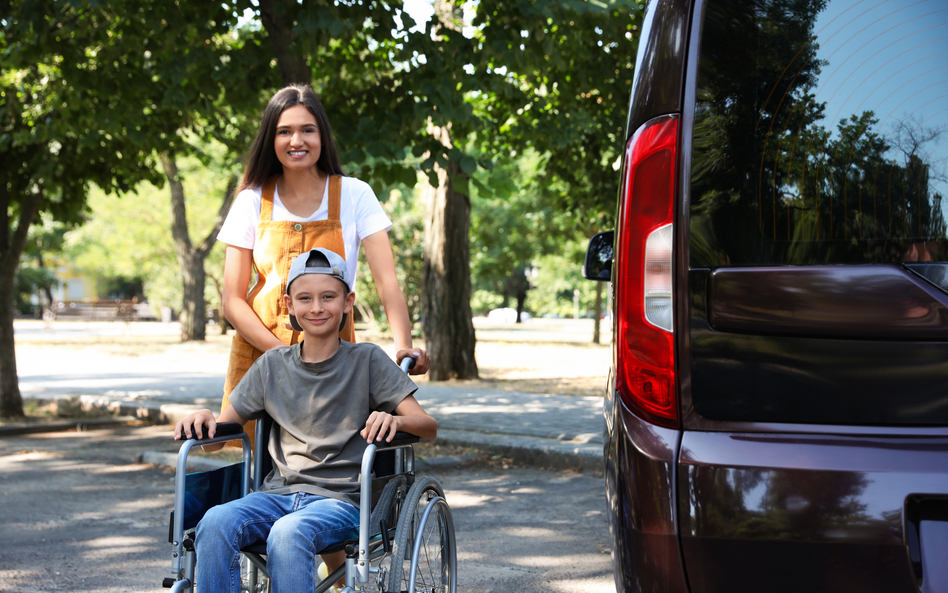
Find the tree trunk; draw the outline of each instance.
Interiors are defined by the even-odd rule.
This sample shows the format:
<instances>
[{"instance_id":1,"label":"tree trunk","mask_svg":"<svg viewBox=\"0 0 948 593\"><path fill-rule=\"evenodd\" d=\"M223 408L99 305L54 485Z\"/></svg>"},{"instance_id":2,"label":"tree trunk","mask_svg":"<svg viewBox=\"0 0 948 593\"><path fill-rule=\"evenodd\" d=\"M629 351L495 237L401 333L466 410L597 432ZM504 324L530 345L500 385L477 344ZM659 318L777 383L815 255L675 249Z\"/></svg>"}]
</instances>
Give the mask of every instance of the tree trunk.
<instances>
[{"instance_id":1,"label":"tree trunk","mask_svg":"<svg viewBox=\"0 0 948 593\"><path fill-rule=\"evenodd\" d=\"M295 37L293 33L293 22L284 15L279 14L274 0L259 0L261 21L270 39L272 49L278 65L284 85L297 84L310 84L312 79L312 73L307 64L305 57L295 54L292 47Z\"/></svg>"},{"instance_id":2,"label":"tree trunk","mask_svg":"<svg viewBox=\"0 0 948 593\"><path fill-rule=\"evenodd\" d=\"M439 182L437 188L427 184L424 190L426 208L422 303L423 313L422 324L431 361L429 379L435 381L478 378L478 372L475 357L475 336L470 305L471 292L469 228L470 224L470 198L453 190L451 178L463 174L458 164L450 163L447 171L439 166L435 167ZM429 125L429 131L450 147L450 134L447 129Z\"/></svg>"},{"instance_id":3,"label":"tree trunk","mask_svg":"<svg viewBox=\"0 0 948 593\"><path fill-rule=\"evenodd\" d=\"M14 277L17 265L12 265L8 257L4 257L0 271L0 418L19 418L23 416L23 403L18 384L18 377L16 367L14 332L13 327Z\"/></svg>"},{"instance_id":4,"label":"tree trunk","mask_svg":"<svg viewBox=\"0 0 948 593\"><path fill-rule=\"evenodd\" d=\"M183 262L179 256L179 262L181 266L183 288L182 311L179 317L181 328L181 341L202 341L206 339L207 312L204 292L206 281L204 266L204 258L192 250L184 258Z\"/></svg>"},{"instance_id":5,"label":"tree trunk","mask_svg":"<svg viewBox=\"0 0 948 593\"><path fill-rule=\"evenodd\" d=\"M18 383L16 364L13 321L14 313L14 279L27 238L29 228L39 209L42 198L42 190L22 199L16 229L11 229L9 217L10 207L10 191L5 177L0 176L0 418L19 418L23 416L23 403Z\"/></svg>"},{"instance_id":6,"label":"tree trunk","mask_svg":"<svg viewBox=\"0 0 948 593\"><path fill-rule=\"evenodd\" d=\"M184 189L179 177L174 155L160 155L161 161L170 186L172 213L172 235L178 262L182 272L183 294L182 311L180 317L182 341L205 341L207 317L204 294L206 279L204 263L214 244L215 238L221 227L232 202L237 180L236 176L231 175L214 227L204 240L198 247L194 247L190 239L186 215Z\"/></svg>"},{"instance_id":7,"label":"tree trunk","mask_svg":"<svg viewBox=\"0 0 948 593\"><path fill-rule=\"evenodd\" d=\"M595 344L601 344L601 319L603 307L603 287L605 283L603 282L595 281L595 288L594 315L594 329L592 341Z\"/></svg>"},{"instance_id":8,"label":"tree trunk","mask_svg":"<svg viewBox=\"0 0 948 593\"><path fill-rule=\"evenodd\" d=\"M46 307L52 307L53 303L53 297L51 288L47 286L43 286L41 290L44 295L45 295L46 301L45 305L41 304ZM44 260L42 256L42 247L41 245L37 252L37 261L39 269L44 269L45 265Z\"/></svg>"},{"instance_id":9,"label":"tree trunk","mask_svg":"<svg viewBox=\"0 0 948 593\"><path fill-rule=\"evenodd\" d=\"M224 315L223 306L223 293L222 280L212 274L207 274L207 278L211 281L213 285L218 298L218 314L220 335L226 335L228 331L232 327Z\"/></svg>"},{"instance_id":10,"label":"tree trunk","mask_svg":"<svg viewBox=\"0 0 948 593\"><path fill-rule=\"evenodd\" d=\"M422 324L431 361L428 378L434 381L478 378L475 356L476 339L472 321L470 265L470 197L454 190L452 180L463 175L459 163L449 162L447 170L436 164L434 169L438 179L438 188L426 183L424 191L426 207L422 307ZM451 30L460 31L462 26L460 9L455 0L435 0L433 6L436 16ZM429 120L427 132L449 150L453 147L449 123L441 128ZM432 33L437 41L441 39L440 30Z\"/></svg>"}]
</instances>

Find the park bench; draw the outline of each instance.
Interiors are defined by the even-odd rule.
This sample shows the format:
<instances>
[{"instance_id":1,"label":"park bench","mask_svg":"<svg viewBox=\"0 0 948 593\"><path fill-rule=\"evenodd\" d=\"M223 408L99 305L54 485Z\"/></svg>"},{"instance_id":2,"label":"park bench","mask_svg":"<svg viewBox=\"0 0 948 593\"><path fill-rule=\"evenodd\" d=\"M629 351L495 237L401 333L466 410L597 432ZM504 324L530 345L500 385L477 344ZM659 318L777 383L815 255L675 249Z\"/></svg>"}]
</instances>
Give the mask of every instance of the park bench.
<instances>
[{"instance_id":1,"label":"park bench","mask_svg":"<svg viewBox=\"0 0 948 593\"><path fill-rule=\"evenodd\" d=\"M52 309L57 320L98 321L119 321L130 322L137 319L134 300L100 300L91 302L75 301L58 301Z\"/></svg>"}]
</instances>

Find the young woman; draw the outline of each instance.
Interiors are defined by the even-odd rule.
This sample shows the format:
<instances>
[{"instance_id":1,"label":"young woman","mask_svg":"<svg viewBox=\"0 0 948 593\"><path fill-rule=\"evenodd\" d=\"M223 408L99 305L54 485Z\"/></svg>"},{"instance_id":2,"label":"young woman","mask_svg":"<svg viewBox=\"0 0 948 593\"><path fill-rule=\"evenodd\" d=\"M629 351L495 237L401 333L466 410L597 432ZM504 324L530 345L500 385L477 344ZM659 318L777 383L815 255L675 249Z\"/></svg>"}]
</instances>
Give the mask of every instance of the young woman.
<instances>
[{"instance_id":1,"label":"young woman","mask_svg":"<svg viewBox=\"0 0 948 593\"><path fill-rule=\"evenodd\" d=\"M269 102L251 150L239 192L217 239L227 243L225 264L223 306L225 316L237 331L231 352L222 408L228 405L228 395L261 352L300 341L300 333L290 328L284 299L286 274L295 256L321 246L337 253L346 261L349 277L354 279L360 245L364 245L366 258L388 318L397 350L397 362L410 355L417 359L411 374L425 374L430 362L424 350L412 347L410 322L404 296L397 282L394 261L387 231L392 225L369 185L354 178L343 177L328 118L314 91L307 85L292 85L277 92ZM340 333L341 339L355 341L351 317ZM256 270L257 280L248 294L252 270Z\"/></svg>"}]
</instances>

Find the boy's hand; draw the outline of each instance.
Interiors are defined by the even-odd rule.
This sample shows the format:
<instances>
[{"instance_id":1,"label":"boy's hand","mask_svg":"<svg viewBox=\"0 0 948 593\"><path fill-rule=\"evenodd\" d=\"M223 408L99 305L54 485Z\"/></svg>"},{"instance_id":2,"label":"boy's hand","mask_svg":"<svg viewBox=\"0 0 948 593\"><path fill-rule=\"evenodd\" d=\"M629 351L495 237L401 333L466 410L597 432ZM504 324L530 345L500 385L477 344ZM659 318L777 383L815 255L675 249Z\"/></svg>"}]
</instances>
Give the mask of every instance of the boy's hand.
<instances>
[{"instance_id":1,"label":"boy's hand","mask_svg":"<svg viewBox=\"0 0 948 593\"><path fill-rule=\"evenodd\" d=\"M199 439L204 438L205 430L208 438L213 438L216 432L216 421L212 411L204 409L190 414L176 424L174 434L174 440L189 439L195 436Z\"/></svg>"},{"instance_id":2,"label":"boy's hand","mask_svg":"<svg viewBox=\"0 0 948 593\"><path fill-rule=\"evenodd\" d=\"M396 354L396 363L401 364L402 360L407 356L414 358L415 362L414 366L409 369L408 375L423 375L428 371L430 364L430 358L426 351L420 348L400 349Z\"/></svg>"},{"instance_id":3,"label":"boy's hand","mask_svg":"<svg viewBox=\"0 0 948 593\"><path fill-rule=\"evenodd\" d=\"M360 433L363 438L370 444L374 441L383 441L390 442L394 437L397 431L400 423L398 417L392 415L384 412L374 411L367 420L365 428Z\"/></svg>"}]
</instances>

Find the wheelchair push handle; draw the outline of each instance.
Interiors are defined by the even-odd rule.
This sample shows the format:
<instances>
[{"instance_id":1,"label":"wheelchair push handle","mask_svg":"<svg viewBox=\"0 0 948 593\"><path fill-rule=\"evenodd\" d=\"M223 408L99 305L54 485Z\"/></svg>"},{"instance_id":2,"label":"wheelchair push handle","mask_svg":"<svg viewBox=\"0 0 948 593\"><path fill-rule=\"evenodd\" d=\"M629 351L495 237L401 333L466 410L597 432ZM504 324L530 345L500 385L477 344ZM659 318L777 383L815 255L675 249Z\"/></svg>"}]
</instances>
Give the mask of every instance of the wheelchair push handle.
<instances>
[{"instance_id":1,"label":"wheelchair push handle","mask_svg":"<svg viewBox=\"0 0 948 593\"><path fill-rule=\"evenodd\" d=\"M399 365L402 371L407 374L409 370L415 366L416 360L411 356L405 356L402 360Z\"/></svg>"}]
</instances>

